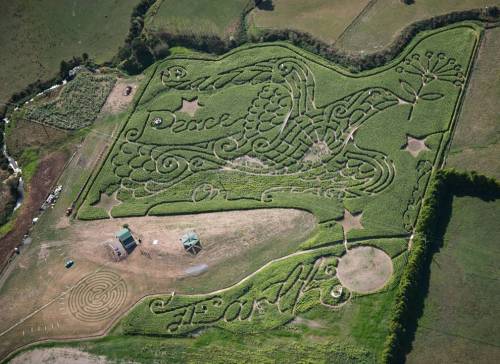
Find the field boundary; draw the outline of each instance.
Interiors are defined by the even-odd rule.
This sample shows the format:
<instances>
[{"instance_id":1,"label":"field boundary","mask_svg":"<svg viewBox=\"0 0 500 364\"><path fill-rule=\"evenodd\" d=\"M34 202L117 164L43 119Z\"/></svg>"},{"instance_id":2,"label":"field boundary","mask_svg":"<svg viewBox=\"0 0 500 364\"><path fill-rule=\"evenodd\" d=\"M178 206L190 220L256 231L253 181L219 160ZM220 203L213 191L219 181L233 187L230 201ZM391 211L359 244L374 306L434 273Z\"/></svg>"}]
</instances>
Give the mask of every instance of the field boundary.
<instances>
[{"instance_id":1,"label":"field boundary","mask_svg":"<svg viewBox=\"0 0 500 364\"><path fill-rule=\"evenodd\" d=\"M367 4L359 13L346 27L342 32L332 44L333 45L334 45L343 38L343 37L350 29L352 27L358 24L359 20L375 5L378 0L370 0Z\"/></svg>"},{"instance_id":2,"label":"field boundary","mask_svg":"<svg viewBox=\"0 0 500 364\"><path fill-rule=\"evenodd\" d=\"M445 231L449 215L450 205L454 196L469 196L476 197L489 201L500 198L500 183L492 178L472 172L461 173L451 169L444 169L436 172L425 195L425 202L422 206L415 232L413 247L408 258L408 262L404 269L389 321L389 329L381 359L383 363L395 364L403 362L413 340L417 325L417 321L422 313L423 302L425 297L421 291L423 285L429 278L429 266L433 253L442 245L442 238Z\"/></svg>"}]
</instances>

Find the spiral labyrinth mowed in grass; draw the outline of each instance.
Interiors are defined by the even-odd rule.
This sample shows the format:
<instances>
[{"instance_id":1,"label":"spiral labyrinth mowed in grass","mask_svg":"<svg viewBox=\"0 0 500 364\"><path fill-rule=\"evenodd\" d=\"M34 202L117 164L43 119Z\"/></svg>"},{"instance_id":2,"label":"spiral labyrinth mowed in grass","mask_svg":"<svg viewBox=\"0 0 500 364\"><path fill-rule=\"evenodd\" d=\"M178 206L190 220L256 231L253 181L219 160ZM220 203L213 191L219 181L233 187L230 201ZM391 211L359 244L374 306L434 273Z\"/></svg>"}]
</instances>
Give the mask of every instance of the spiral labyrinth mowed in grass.
<instances>
[{"instance_id":1,"label":"spiral labyrinth mowed in grass","mask_svg":"<svg viewBox=\"0 0 500 364\"><path fill-rule=\"evenodd\" d=\"M72 290L69 297L69 308L74 317L81 321L94 322L100 321L109 318L117 313L126 300L127 294L127 287L125 281L116 273L109 271L100 271L91 274L83 278Z\"/></svg>"}]
</instances>

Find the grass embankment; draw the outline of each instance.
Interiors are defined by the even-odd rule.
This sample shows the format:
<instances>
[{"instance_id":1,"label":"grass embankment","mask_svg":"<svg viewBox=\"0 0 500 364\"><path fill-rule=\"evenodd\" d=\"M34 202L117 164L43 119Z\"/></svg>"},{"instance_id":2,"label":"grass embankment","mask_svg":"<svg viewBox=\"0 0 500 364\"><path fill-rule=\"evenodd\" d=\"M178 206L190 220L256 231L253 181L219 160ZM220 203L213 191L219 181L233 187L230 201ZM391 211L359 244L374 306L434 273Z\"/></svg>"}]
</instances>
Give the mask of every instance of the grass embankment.
<instances>
[{"instance_id":1,"label":"grass embankment","mask_svg":"<svg viewBox=\"0 0 500 364\"><path fill-rule=\"evenodd\" d=\"M485 30L477 61L472 71L471 78L449 154L447 160L447 165L462 170L473 170L500 179L500 124L499 120L500 108L498 101L500 97L500 63L498 62L500 45L500 27Z\"/></svg>"}]
</instances>

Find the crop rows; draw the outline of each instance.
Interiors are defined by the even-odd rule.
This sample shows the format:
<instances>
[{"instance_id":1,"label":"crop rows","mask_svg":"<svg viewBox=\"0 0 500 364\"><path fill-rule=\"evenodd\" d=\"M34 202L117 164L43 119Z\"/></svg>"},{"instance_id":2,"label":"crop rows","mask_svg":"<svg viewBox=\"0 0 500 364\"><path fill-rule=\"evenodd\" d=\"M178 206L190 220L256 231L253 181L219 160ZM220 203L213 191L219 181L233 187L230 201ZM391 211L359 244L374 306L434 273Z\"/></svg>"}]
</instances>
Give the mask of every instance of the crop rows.
<instances>
[{"instance_id":1,"label":"crop rows","mask_svg":"<svg viewBox=\"0 0 500 364\"><path fill-rule=\"evenodd\" d=\"M317 58L284 45L266 45L243 48L216 60L189 58L173 58L160 63L153 69L142 94L118 139L86 195L78 216L83 219L106 218L109 213L96 206L103 193L116 195L121 204L109 211L113 217L210 211L241 208L292 207L311 211L323 222L341 218L345 203L372 216L378 225L358 234L380 237L380 231L403 234L411 230L418 213L430 171L436 162L440 145L448 141L447 133L457 103L463 90L470 55L447 45L450 38L468 37L469 27L456 27L423 38L400 57L394 64L361 77L346 74ZM401 149L399 141L407 136L430 135L428 149L416 157ZM186 102L195 109L184 110Z\"/></svg>"}]
</instances>

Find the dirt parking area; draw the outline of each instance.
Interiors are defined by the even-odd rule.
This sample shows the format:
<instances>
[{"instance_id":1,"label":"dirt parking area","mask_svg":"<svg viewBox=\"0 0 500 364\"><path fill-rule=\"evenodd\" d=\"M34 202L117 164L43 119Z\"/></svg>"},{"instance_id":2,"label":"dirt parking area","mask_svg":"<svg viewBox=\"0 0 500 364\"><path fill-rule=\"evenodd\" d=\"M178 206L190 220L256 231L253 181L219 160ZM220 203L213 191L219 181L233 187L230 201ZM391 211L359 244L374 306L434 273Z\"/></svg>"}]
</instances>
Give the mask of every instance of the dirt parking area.
<instances>
[{"instance_id":1,"label":"dirt parking area","mask_svg":"<svg viewBox=\"0 0 500 364\"><path fill-rule=\"evenodd\" d=\"M32 219L38 215L40 207L45 200L51 189L62 172L65 164L70 155L67 152L59 151L50 154L42 158L37 169L25 193L26 198L20 208L20 212L16 219L14 228L8 233L0 239L0 268L4 266L11 255L14 248L22 243L23 237L29 230L32 226Z\"/></svg>"},{"instance_id":2,"label":"dirt parking area","mask_svg":"<svg viewBox=\"0 0 500 364\"><path fill-rule=\"evenodd\" d=\"M243 256L256 245L273 243L292 232L296 237L291 239L297 241L297 237L305 239L315 225L315 218L311 214L298 210L268 209L266 210L234 211L230 212L162 217L121 218L110 220L84 221L75 221L68 230L69 234L65 242L72 246L72 255L77 259L90 260L98 264L108 264L112 263L105 244L116 240L115 234L124 224L128 225L137 241L141 241L136 250L124 260L112 265L119 270L147 274L153 278L180 278L188 276L200 266L207 266L208 270L220 263L237 256ZM193 229L200 237L202 250L195 255L185 251L180 241L182 235Z\"/></svg>"},{"instance_id":3,"label":"dirt parking area","mask_svg":"<svg viewBox=\"0 0 500 364\"><path fill-rule=\"evenodd\" d=\"M135 78L129 78L125 79L121 78L118 78L104 105L103 104L102 113L109 113L113 114L118 113L125 110L129 105L132 101L135 94L138 88L141 78L137 77ZM128 87L130 87L130 91L126 92Z\"/></svg>"},{"instance_id":4,"label":"dirt parking area","mask_svg":"<svg viewBox=\"0 0 500 364\"><path fill-rule=\"evenodd\" d=\"M176 216L124 218L93 221L71 221L67 227L54 229L45 240L34 240L15 262L13 271L0 289L0 358L15 349L38 340L79 338L105 334L112 324L145 295L160 293L207 293L232 285L272 260L292 253L314 233L317 222L313 215L304 211L285 209L264 209L258 210L225 212ZM124 224L128 224L135 238L142 241L125 260L115 262L106 248L107 241L116 241L115 234ZM196 256L185 251L179 239L185 231L195 230L200 237L202 249ZM65 268L65 262L69 259L75 260L71 268Z\"/></svg>"}]
</instances>

